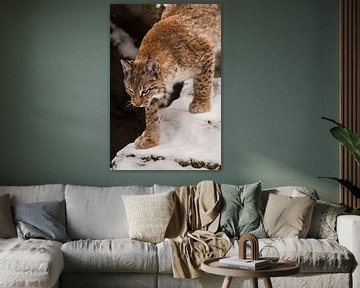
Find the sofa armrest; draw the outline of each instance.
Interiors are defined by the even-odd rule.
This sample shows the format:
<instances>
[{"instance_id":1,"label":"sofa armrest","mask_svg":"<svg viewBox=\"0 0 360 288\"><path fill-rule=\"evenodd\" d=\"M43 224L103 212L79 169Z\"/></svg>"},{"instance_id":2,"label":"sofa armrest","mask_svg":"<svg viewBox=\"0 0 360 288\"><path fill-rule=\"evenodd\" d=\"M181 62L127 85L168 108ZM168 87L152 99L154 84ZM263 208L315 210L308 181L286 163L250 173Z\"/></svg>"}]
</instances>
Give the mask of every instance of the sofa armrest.
<instances>
[{"instance_id":1,"label":"sofa armrest","mask_svg":"<svg viewBox=\"0 0 360 288\"><path fill-rule=\"evenodd\" d=\"M337 217L337 231L339 244L345 247L354 255L356 263L352 275L353 287L360 287L360 216L352 215L342 215Z\"/></svg>"}]
</instances>

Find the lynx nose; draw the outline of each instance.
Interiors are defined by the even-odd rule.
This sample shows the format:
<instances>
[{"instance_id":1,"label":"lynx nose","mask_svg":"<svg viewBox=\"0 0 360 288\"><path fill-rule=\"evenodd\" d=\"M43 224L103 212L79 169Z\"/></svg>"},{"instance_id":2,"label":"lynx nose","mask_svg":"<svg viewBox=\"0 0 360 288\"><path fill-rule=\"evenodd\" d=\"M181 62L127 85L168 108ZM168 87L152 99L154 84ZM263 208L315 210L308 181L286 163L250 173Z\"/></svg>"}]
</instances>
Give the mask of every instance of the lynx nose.
<instances>
[{"instance_id":1,"label":"lynx nose","mask_svg":"<svg viewBox=\"0 0 360 288\"><path fill-rule=\"evenodd\" d=\"M139 98L133 98L131 101L132 104L137 107L141 107L142 105L142 100Z\"/></svg>"}]
</instances>

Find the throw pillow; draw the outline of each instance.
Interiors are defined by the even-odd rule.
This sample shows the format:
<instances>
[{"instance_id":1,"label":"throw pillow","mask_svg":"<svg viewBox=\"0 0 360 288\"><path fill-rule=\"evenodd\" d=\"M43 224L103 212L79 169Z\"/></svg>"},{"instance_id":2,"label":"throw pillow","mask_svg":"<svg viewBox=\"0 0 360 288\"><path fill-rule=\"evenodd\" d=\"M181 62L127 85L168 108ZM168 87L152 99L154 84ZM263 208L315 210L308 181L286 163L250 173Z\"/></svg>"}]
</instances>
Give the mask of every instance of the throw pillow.
<instances>
[{"instance_id":1,"label":"throw pillow","mask_svg":"<svg viewBox=\"0 0 360 288\"><path fill-rule=\"evenodd\" d=\"M294 237L305 238L307 235L309 228L313 210L316 200L308 196L304 197L293 197L270 194L266 208L264 218L264 227L269 237L290 238Z\"/></svg>"},{"instance_id":2,"label":"throw pillow","mask_svg":"<svg viewBox=\"0 0 360 288\"><path fill-rule=\"evenodd\" d=\"M324 201L318 200L315 205L312 217L310 228L308 233L308 237L318 239L328 239L337 240L336 224L336 220L339 215L345 212L347 206L331 203L329 203Z\"/></svg>"},{"instance_id":3,"label":"throw pillow","mask_svg":"<svg viewBox=\"0 0 360 288\"><path fill-rule=\"evenodd\" d=\"M66 242L70 240L65 231L65 201L48 201L46 202L37 202L26 204L15 204L13 207L13 213L18 235L18 237L24 239L37 238L62 242Z\"/></svg>"},{"instance_id":4,"label":"throw pillow","mask_svg":"<svg viewBox=\"0 0 360 288\"><path fill-rule=\"evenodd\" d=\"M224 184L221 185L222 198L222 208L220 214L220 224L218 230L226 233L230 237L239 237L244 234L250 233L259 238L265 238L266 234L262 224L261 217L259 212L260 208L260 204L261 182L240 186Z\"/></svg>"},{"instance_id":5,"label":"throw pillow","mask_svg":"<svg viewBox=\"0 0 360 288\"><path fill-rule=\"evenodd\" d=\"M16 231L12 216L11 211L10 197L8 193L4 195L0 196L0 238L11 238L16 237Z\"/></svg>"},{"instance_id":6,"label":"throw pillow","mask_svg":"<svg viewBox=\"0 0 360 288\"><path fill-rule=\"evenodd\" d=\"M164 238L167 227L174 211L175 203L173 196L173 191L151 195L126 195L122 196L125 208L129 229L129 238L154 243L161 242Z\"/></svg>"}]
</instances>

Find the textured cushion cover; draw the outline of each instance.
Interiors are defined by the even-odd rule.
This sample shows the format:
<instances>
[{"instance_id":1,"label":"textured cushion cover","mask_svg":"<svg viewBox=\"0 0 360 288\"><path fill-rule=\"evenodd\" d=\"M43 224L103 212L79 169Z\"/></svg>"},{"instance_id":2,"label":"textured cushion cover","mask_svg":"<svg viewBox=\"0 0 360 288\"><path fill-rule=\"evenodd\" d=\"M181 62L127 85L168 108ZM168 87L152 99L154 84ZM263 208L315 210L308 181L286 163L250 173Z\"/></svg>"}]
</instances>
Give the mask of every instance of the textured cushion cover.
<instances>
[{"instance_id":1,"label":"textured cushion cover","mask_svg":"<svg viewBox=\"0 0 360 288\"><path fill-rule=\"evenodd\" d=\"M163 193L175 190L177 186L173 186L163 185L155 184L153 185L154 193L155 194Z\"/></svg>"},{"instance_id":2,"label":"textured cushion cover","mask_svg":"<svg viewBox=\"0 0 360 288\"><path fill-rule=\"evenodd\" d=\"M298 263L301 267L301 272L333 272L337 273L342 272L350 272L353 265L353 256L346 248L335 241L326 239L318 239L280 238L273 238L271 239L262 239L260 245L259 243L260 249L265 245L274 246L279 253L280 258L290 260Z\"/></svg>"},{"instance_id":3,"label":"textured cushion cover","mask_svg":"<svg viewBox=\"0 0 360 288\"><path fill-rule=\"evenodd\" d=\"M89 186L66 185L65 192L67 223L67 232L71 239L105 239L128 238L128 228L125 210L122 199L122 195L128 195L153 194L153 187L133 186L99 187Z\"/></svg>"},{"instance_id":4,"label":"textured cushion cover","mask_svg":"<svg viewBox=\"0 0 360 288\"><path fill-rule=\"evenodd\" d=\"M0 196L0 238L9 238L16 237L16 231L11 212L10 196L7 194Z\"/></svg>"},{"instance_id":5,"label":"textured cushion cover","mask_svg":"<svg viewBox=\"0 0 360 288\"><path fill-rule=\"evenodd\" d=\"M50 201L48 202L37 202L26 204L15 204L13 207L14 220L16 225L18 236L23 239L37 238L65 242L71 239L66 235L65 226L65 201Z\"/></svg>"},{"instance_id":6,"label":"textured cushion cover","mask_svg":"<svg viewBox=\"0 0 360 288\"><path fill-rule=\"evenodd\" d=\"M264 227L269 237L281 237L285 238L292 237L296 237L305 238L309 230L312 213L316 200L310 197L295 197L281 196L270 193L264 217Z\"/></svg>"},{"instance_id":7,"label":"textured cushion cover","mask_svg":"<svg viewBox=\"0 0 360 288\"><path fill-rule=\"evenodd\" d=\"M241 186L222 184L221 189L223 199L221 212L220 215L220 224L218 230L226 233L230 237L238 237L249 232L259 238L267 236L262 225L259 211L260 205L261 182L258 183Z\"/></svg>"},{"instance_id":8,"label":"textured cushion cover","mask_svg":"<svg viewBox=\"0 0 360 288\"><path fill-rule=\"evenodd\" d=\"M100 272L98 273L92 272L90 273L63 273L61 276L61 287L76 288L140 288L159 288L162 286L158 286L158 281L157 274L151 273L153 274L125 273L104 273ZM164 288L171 286L163 286Z\"/></svg>"},{"instance_id":9,"label":"textured cushion cover","mask_svg":"<svg viewBox=\"0 0 360 288\"><path fill-rule=\"evenodd\" d=\"M303 197L310 196L310 197L315 199L319 199L319 197L315 189L309 187L301 186L282 186L284 187L279 187L273 188L263 189L261 194L262 214L263 212L264 214L267 203L270 194L272 194L284 196L297 197Z\"/></svg>"},{"instance_id":10,"label":"textured cushion cover","mask_svg":"<svg viewBox=\"0 0 360 288\"><path fill-rule=\"evenodd\" d=\"M281 259L285 259L293 261L300 265L302 273L317 273L315 272L331 273L350 272L353 266L353 256L347 249L335 241L327 239L310 239L288 238L264 238L259 240L259 248L260 250L266 245L275 247L278 252ZM172 274L171 255L171 250L169 242L165 241L157 244L159 268L159 274ZM238 241L234 241L232 246L226 256L233 256L238 255L239 248ZM250 249L248 249L247 253L250 258Z\"/></svg>"},{"instance_id":11,"label":"textured cushion cover","mask_svg":"<svg viewBox=\"0 0 360 288\"><path fill-rule=\"evenodd\" d=\"M57 281L60 275L63 270L64 264L63 256L61 252L61 243L54 241L36 239L24 240L16 238L10 239L0 239L0 287L24 288L25 287L33 288L38 287L53 287Z\"/></svg>"},{"instance_id":12,"label":"textured cushion cover","mask_svg":"<svg viewBox=\"0 0 360 288\"><path fill-rule=\"evenodd\" d=\"M337 217L341 214L345 212L347 206L327 202L318 200L314 207L310 228L307 237L319 239L326 239L326 238L330 239L337 240L336 223Z\"/></svg>"},{"instance_id":13,"label":"textured cushion cover","mask_svg":"<svg viewBox=\"0 0 360 288\"><path fill-rule=\"evenodd\" d=\"M63 245L61 249L63 253L65 261L65 271L70 272L120 272L143 273L155 273L157 270L157 252L156 247L154 244L128 239L105 239L103 240L81 240L68 242Z\"/></svg>"},{"instance_id":14,"label":"textured cushion cover","mask_svg":"<svg viewBox=\"0 0 360 288\"><path fill-rule=\"evenodd\" d=\"M64 200L65 189L65 185L61 184L47 184L45 185L21 186L0 186L0 195L9 194L11 198L11 204L22 203L42 202L47 201L59 201Z\"/></svg>"},{"instance_id":15,"label":"textured cushion cover","mask_svg":"<svg viewBox=\"0 0 360 288\"><path fill-rule=\"evenodd\" d=\"M163 240L168 225L174 211L175 203L173 196L173 191L152 195L127 195L123 196L129 228L129 238L156 243Z\"/></svg>"}]
</instances>

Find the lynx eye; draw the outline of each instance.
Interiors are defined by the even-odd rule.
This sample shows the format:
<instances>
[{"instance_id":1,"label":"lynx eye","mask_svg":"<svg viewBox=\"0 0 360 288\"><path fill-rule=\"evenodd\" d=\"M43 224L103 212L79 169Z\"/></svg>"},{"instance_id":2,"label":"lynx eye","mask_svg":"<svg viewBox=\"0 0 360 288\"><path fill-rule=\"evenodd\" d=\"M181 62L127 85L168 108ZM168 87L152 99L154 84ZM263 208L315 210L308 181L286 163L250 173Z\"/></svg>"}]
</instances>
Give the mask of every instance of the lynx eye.
<instances>
[{"instance_id":1,"label":"lynx eye","mask_svg":"<svg viewBox=\"0 0 360 288\"><path fill-rule=\"evenodd\" d=\"M150 91L150 89L146 89L142 90L142 94L141 92L142 95L147 95Z\"/></svg>"}]
</instances>

